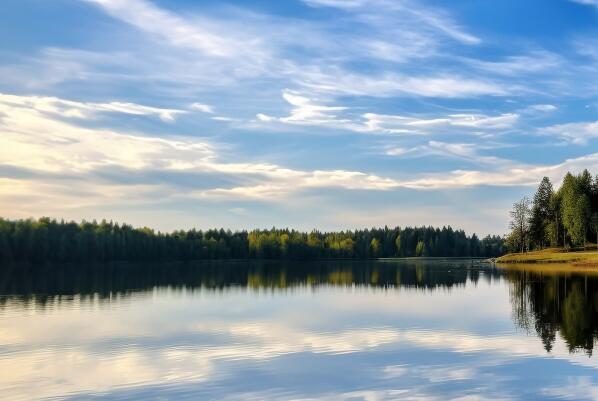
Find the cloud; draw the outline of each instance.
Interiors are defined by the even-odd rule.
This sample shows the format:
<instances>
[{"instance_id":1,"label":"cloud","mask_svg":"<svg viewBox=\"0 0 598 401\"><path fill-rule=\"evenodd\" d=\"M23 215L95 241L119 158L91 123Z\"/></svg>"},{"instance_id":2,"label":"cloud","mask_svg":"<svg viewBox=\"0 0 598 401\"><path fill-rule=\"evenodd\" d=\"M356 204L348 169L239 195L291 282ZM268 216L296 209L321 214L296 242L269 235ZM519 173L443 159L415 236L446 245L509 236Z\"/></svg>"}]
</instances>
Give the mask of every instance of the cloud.
<instances>
[{"instance_id":1,"label":"cloud","mask_svg":"<svg viewBox=\"0 0 598 401\"><path fill-rule=\"evenodd\" d=\"M296 192L308 189L321 188L341 188L349 190L374 191L382 191L395 189L401 186L400 182L392 179L356 171L336 170L327 171L319 170L312 171L290 170L282 169L276 166L272 166L267 170L262 170L268 177L267 181L260 184L240 186L229 188L217 188L196 193L199 198L234 198L241 199L245 198L267 200L276 200Z\"/></svg>"},{"instance_id":2,"label":"cloud","mask_svg":"<svg viewBox=\"0 0 598 401\"><path fill-rule=\"evenodd\" d=\"M342 129L359 130L359 126L355 124L349 119L339 117L337 114L347 110L347 107L337 106L327 106L319 104L314 100L298 93L287 89L283 91L282 96L285 101L292 106L289 116L280 117L276 117L261 113L256 114L257 121L264 123L279 123L295 125L300 125L321 126L336 129Z\"/></svg>"},{"instance_id":3,"label":"cloud","mask_svg":"<svg viewBox=\"0 0 598 401\"><path fill-rule=\"evenodd\" d=\"M1 72L26 85L53 86L65 81L87 82L88 86L107 81L111 87L132 81L152 83L154 92L180 95L198 94L207 88L218 88L223 95L238 98L238 92L249 94L238 102L261 97L255 87L285 88L341 96L458 98L517 95L523 93L544 92L548 89L583 87L576 82L579 76L593 76L595 71L585 71L569 62L563 56L538 48L526 54L508 55L497 61L460 56L459 45L477 45L482 40L460 25L449 12L413 1L370 0L366 1L308 0L306 4L314 8L333 7L344 11L326 16L331 19L324 22L317 19L266 14L225 5L194 13L179 13L146 0L82 0L124 23L117 33L126 39L110 52L75 49L44 48L37 56L28 56L21 62L13 61L0 68ZM547 72L542 82L534 76L533 89L527 88L529 80L518 80L539 72ZM575 68L580 74L563 74ZM585 91L594 90L583 85ZM349 50L347 42L354 43Z\"/></svg>"},{"instance_id":4,"label":"cloud","mask_svg":"<svg viewBox=\"0 0 598 401\"><path fill-rule=\"evenodd\" d=\"M319 170L307 171L285 168L277 165L264 163L229 163L218 160L218 153L212 144L187 138L169 139L125 133L111 130L86 128L60 119L64 112L47 114L46 102L32 103L29 97L22 98L15 96L0 98L0 133L0 158L4 165L50 174L77 174L97 172L112 168L118 168L140 171L170 171L174 173L195 172L221 177L245 185L225 189L217 188L200 192L202 196L225 194L235 197L245 196L263 198L274 195L278 196L289 193L289 188L303 189L310 188L336 187L350 189L386 190L396 185L391 179L354 171L337 170L323 171ZM106 183L98 180L92 195L102 190ZM58 98L49 104L72 104ZM23 189L21 196L33 196L33 192ZM257 183L247 187L248 181ZM193 196L194 191L190 190L187 195ZM51 181L48 176L41 180ZM131 190L136 190L132 183ZM179 190L178 195L185 195Z\"/></svg>"},{"instance_id":5,"label":"cloud","mask_svg":"<svg viewBox=\"0 0 598 401\"><path fill-rule=\"evenodd\" d=\"M532 105L527 108L526 111L550 112L557 111L558 107L551 104L535 104L537 105Z\"/></svg>"},{"instance_id":6,"label":"cloud","mask_svg":"<svg viewBox=\"0 0 598 401\"><path fill-rule=\"evenodd\" d=\"M214 108L210 105L194 102L196 103L190 104L190 108L194 110L197 110L204 113L213 114L215 113Z\"/></svg>"},{"instance_id":7,"label":"cloud","mask_svg":"<svg viewBox=\"0 0 598 401\"><path fill-rule=\"evenodd\" d=\"M370 131L382 130L382 131L399 133L419 131L433 130L437 128L449 127L498 130L511 128L519 121L519 115L511 113L507 113L497 116L489 116L478 114L455 114L436 118L426 119L392 115L383 115L372 113L367 113L363 115L367 120L366 125Z\"/></svg>"},{"instance_id":8,"label":"cloud","mask_svg":"<svg viewBox=\"0 0 598 401\"><path fill-rule=\"evenodd\" d=\"M575 3L592 6L597 7L598 7L598 0L569 0Z\"/></svg>"},{"instance_id":9,"label":"cloud","mask_svg":"<svg viewBox=\"0 0 598 401\"><path fill-rule=\"evenodd\" d=\"M185 142L161 138L127 134L105 129L95 129L82 127L61 119L63 117L74 117L81 118L85 112L102 110L136 113L152 112L158 113L164 118L171 116L174 111L148 108L136 105L115 103L101 104L91 104L74 102L55 98L23 97L7 95L0 95L0 129L2 133L0 155L4 164L49 172L93 170L103 166L114 165L135 169L157 167L174 169L209 159L214 156L214 150L209 144L201 142Z\"/></svg>"},{"instance_id":10,"label":"cloud","mask_svg":"<svg viewBox=\"0 0 598 401\"><path fill-rule=\"evenodd\" d=\"M258 113L256 116L256 117L259 121L266 122L271 122L276 120L276 117L273 117L262 113Z\"/></svg>"},{"instance_id":11,"label":"cloud","mask_svg":"<svg viewBox=\"0 0 598 401\"><path fill-rule=\"evenodd\" d=\"M560 124L555 125L539 129L539 134L546 135L555 136L568 142L580 145L586 144L591 139L598 138L598 121L593 122L579 122Z\"/></svg>"},{"instance_id":12,"label":"cloud","mask_svg":"<svg viewBox=\"0 0 598 401\"><path fill-rule=\"evenodd\" d=\"M225 122L229 122L234 121L236 120L230 117L220 116L213 116L215 117L211 117L211 120Z\"/></svg>"},{"instance_id":13,"label":"cloud","mask_svg":"<svg viewBox=\"0 0 598 401\"><path fill-rule=\"evenodd\" d=\"M333 189L386 192L402 189L429 190L452 189L482 186L534 186L545 175L557 182L568 170L575 171L585 168L598 170L598 153L553 165L537 165L521 164L480 155L475 145L430 141L420 150L435 156L461 158L478 164L480 168L473 170L438 171L431 173L384 175L350 169L310 169L290 168L266 162L226 161L216 145L196 138L163 138L109 129L84 127L76 124L79 119L65 118L64 105L74 106L69 100L38 101L37 97L4 96L0 100L0 159L3 165L0 185L5 196L2 201L2 207L20 215L37 214L47 209L48 202L62 209L115 203L124 204L139 202L152 203L157 199L250 199L269 202L277 202L314 190L321 191ZM291 121L318 121L340 110L314 107L311 101L295 94L287 94L287 100L305 112L295 114ZM179 180L189 174L200 174L202 179L177 186ZM169 174L168 179L158 178L165 173ZM118 174L128 177L123 181ZM488 126L496 126L494 120ZM24 173L14 174L19 169Z\"/></svg>"},{"instance_id":14,"label":"cloud","mask_svg":"<svg viewBox=\"0 0 598 401\"><path fill-rule=\"evenodd\" d=\"M350 11L350 23L339 18L337 28L331 28L331 24L320 24L315 21L275 18L233 10L238 23L232 18L225 20L207 16L180 16L144 0L84 0L98 6L112 16L136 28L161 46L161 53L171 55L151 64L153 68L176 59L182 62L176 73L163 74L161 79L203 80L202 85L239 84L239 80L254 79L281 80L288 88L291 83L310 90L340 95L394 96L416 96L450 98L486 96L504 96L511 93L513 89L501 83L463 73L458 75L439 67L433 75L403 72L383 63L390 61L403 63L438 56L445 37L466 44L478 44L480 39L463 31L447 13L438 9L426 8L415 2L403 3L380 0L364 2L310 1L309 5L341 8ZM365 74L350 65L359 60L369 63L373 61L381 67ZM357 44L349 54L344 44L349 39ZM274 38L271 34L272 30L279 33ZM141 59L153 58L148 56L144 54Z\"/></svg>"},{"instance_id":15,"label":"cloud","mask_svg":"<svg viewBox=\"0 0 598 401\"><path fill-rule=\"evenodd\" d=\"M177 115L187 113L183 110L159 108L124 102L94 103L89 103L79 102L52 97L28 96L18 96L0 93L0 103L17 106L28 107L40 112L49 113L68 118L78 118L83 119L92 117L94 113L105 112L120 113L136 115L156 115L162 120L166 122L173 122Z\"/></svg>"},{"instance_id":16,"label":"cloud","mask_svg":"<svg viewBox=\"0 0 598 401\"><path fill-rule=\"evenodd\" d=\"M508 165L510 161L491 156L486 156L480 155L479 150L495 149L497 145L486 146L477 144L467 143L448 143L440 141L430 141L426 144L417 146L411 148L393 147L388 147L385 153L390 156L404 156L417 158L434 156L438 156L453 159L464 160L472 162L482 166L486 166L491 165L495 166L502 165Z\"/></svg>"},{"instance_id":17,"label":"cloud","mask_svg":"<svg viewBox=\"0 0 598 401\"><path fill-rule=\"evenodd\" d=\"M317 101L286 89L281 96L292 106L290 115L283 117L276 117L261 113L256 114L257 121L265 123L279 123L318 126L364 133L382 133L412 135L420 135L429 134L450 129L458 129L462 131L473 130L500 130L513 128L519 122L519 115L514 113L506 113L496 116L489 116L481 114L454 114L433 118L420 118L407 116L370 113L357 114L345 112L351 111L346 107L320 105Z\"/></svg>"},{"instance_id":18,"label":"cloud","mask_svg":"<svg viewBox=\"0 0 598 401\"><path fill-rule=\"evenodd\" d=\"M337 95L388 97L393 96L418 96L436 98L463 98L485 96L505 96L517 90L488 80L449 74L436 74L431 76L413 75L407 75L387 72L373 76L350 72L336 68L325 72L318 68L304 70L296 79L297 83L305 87L321 93L326 93Z\"/></svg>"},{"instance_id":19,"label":"cloud","mask_svg":"<svg viewBox=\"0 0 598 401\"><path fill-rule=\"evenodd\" d=\"M196 50L211 56L222 57L237 57L248 54L248 50L256 43L250 40L240 41L222 34L215 33L215 27L206 28L209 22L198 19L196 23L192 23L152 4L151 2L142 0L84 0L102 8L112 16L141 30L165 39L172 45Z\"/></svg>"},{"instance_id":20,"label":"cloud","mask_svg":"<svg viewBox=\"0 0 598 401\"><path fill-rule=\"evenodd\" d=\"M300 124L304 123L313 124L324 124L336 120L336 115L333 113L345 110L345 107L333 106L323 106L314 104L309 98L301 96L290 91L284 91L282 97L290 104L294 106L290 116L281 118L280 121L290 123L295 123Z\"/></svg>"},{"instance_id":21,"label":"cloud","mask_svg":"<svg viewBox=\"0 0 598 401\"><path fill-rule=\"evenodd\" d=\"M121 43L108 53L68 49L42 49L38 57L29 56L26 65L16 65L4 73L17 77L30 70L22 80L45 86L63 80L80 80L88 83L102 81L117 85L131 81L152 82L153 91L175 95L195 95L217 87L222 97L235 102L249 104L248 99L267 99L256 91L256 87L267 87L277 91L287 88L315 95L323 94L331 96L415 97L446 99L475 98L490 96L511 96L530 92L525 81L518 82L518 78L532 72L561 70L563 57L539 48L527 54L505 57L497 61L460 57L458 46L479 44L482 40L460 25L449 12L413 1L398 2L381 0L348 2L316 0L305 3L323 13L322 7L333 7L344 11L326 15L335 23L323 23L317 19L299 17L291 18L225 5L198 12L183 13L151 1L141 0L83 0L123 23L117 34L130 39ZM534 91L540 91L560 80L547 80L542 85L534 83ZM32 64L40 64L34 71L45 76L35 80ZM349 52L345 45L348 41L355 44ZM273 115L272 111L259 110L265 115Z\"/></svg>"},{"instance_id":22,"label":"cloud","mask_svg":"<svg viewBox=\"0 0 598 401\"><path fill-rule=\"evenodd\" d=\"M400 179L388 178L357 172L340 170L336 171L315 171L311 172L295 170L288 177L283 174L271 174L268 182L252 185L237 186L230 188L218 188L200 192L195 195L200 197L261 199L273 201L310 188L342 188L352 190L367 190L386 191L404 188L419 190L436 190L468 188L482 186L509 187L525 186L534 187L546 175L554 182L559 182L567 171L579 171L583 169L598 170L598 153L573 159L554 165L533 165L519 164L490 157L485 159L466 147L457 145L449 148L447 153L474 160L488 169L482 170L457 170L424 174L419 174L417 178L409 179ZM443 148L444 144L436 143L428 148ZM275 167L271 173L279 172Z\"/></svg>"},{"instance_id":23,"label":"cloud","mask_svg":"<svg viewBox=\"0 0 598 401\"><path fill-rule=\"evenodd\" d=\"M398 20L405 20L406 19L415 20L415 25L422 24L450 38L465 44L472 45L481 43L481 39L464 31L461 27L458 26L448 14L437 9L427 8L422 7L420 4L412 2L402 2L383 0L350 0L346 1L338 0L304 0L305 3L313 7L329 7L340 8L350 12L356 12L367 15L368 19L373 19L378 22L383 21L387 18Z\"/></svg>"},{"instance_id":24,"label":"cloud","mask_svg":"<svg viewBox=\"0 0 598 401\"><path fill-rule=\"evenodd\" d=\"M348 10L354 9L362 7L371 2L370 0L304 0L304 2L310 6L315 7L331 7L342 8Z\"/></svg>"},{"instance_id":25,"label":"cloud","mask_svg":"<svg viewBox=\"0 0 598 401\"><path fill-rule=\"evenodd\" d=\"M592 171L598 170L598 152L585 156L566 160L562 163L551 165L531 165L511 163L499 166L497 170L455 170L447 174L436 174L401 183L406 187L418 189L461 188L479 186L535 186L544 176L548 176L554 183L559 183L568 171L580 171L586 168Z\"/></svg>"},{"instance_id":26,"label":"cloud","mask_svg":"<svg viewBox=\"0 0 598 401\"><path fill-rule=\"evenodd\" d=\"M566 63L560 55L543 50L537 50L524 55L508 56L502 60L498 61L490 61L475 59L464 59L466 63L474 68L500 75L515 76L541 73L542 72L552 72L557 68L561 67Z\"/></svg>"}]
</instances>

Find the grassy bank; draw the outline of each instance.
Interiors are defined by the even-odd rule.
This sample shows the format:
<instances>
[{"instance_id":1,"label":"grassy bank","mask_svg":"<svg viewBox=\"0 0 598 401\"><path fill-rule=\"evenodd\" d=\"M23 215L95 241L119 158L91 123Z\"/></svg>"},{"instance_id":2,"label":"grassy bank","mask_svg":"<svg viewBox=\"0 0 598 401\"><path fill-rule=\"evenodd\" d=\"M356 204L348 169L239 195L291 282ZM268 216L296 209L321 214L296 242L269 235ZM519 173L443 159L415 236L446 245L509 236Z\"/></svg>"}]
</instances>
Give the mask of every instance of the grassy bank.
<instances>
[{"instance_id":1,"label":"grassy bank","mask_svg":"<svg viewBox=\"0 0 598 401\"><path fill-rule=\"evenodd\" d=\"M598 268L598 250L574 251L567 251L561 248L550 248L545 250L522 253L507 254L501 257L496 260L497 263L516 263L518 264L527 263L550 264L548 263L569 264L578 267L594 267Z\"/></svg>"}]
</instances>

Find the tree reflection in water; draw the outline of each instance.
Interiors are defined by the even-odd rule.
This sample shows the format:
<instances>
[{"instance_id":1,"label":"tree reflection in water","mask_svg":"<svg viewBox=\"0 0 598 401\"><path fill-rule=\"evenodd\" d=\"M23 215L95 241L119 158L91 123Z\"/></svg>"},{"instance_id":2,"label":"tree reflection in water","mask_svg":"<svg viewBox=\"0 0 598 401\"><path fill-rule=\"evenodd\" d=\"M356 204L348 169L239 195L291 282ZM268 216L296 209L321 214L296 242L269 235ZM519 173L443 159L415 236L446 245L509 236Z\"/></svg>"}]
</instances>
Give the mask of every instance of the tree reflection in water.
<instances>
[{"instance_id":1,"label":"tree reflection in water","mask_svg":"<svg viewBox=\"0 0 598 401\"><path fill-rule=\"evenodd\" d=\"M514 322L520 327L539 336L548 352L552 349L558 334L563 338L571 352L582 350L591 355L598 336L598 273L562 271L550 267L496 268L468 260L422 260L383 261L265 262L229 262L130 264L38 266L0 266L0 309L8 302L41 307L69 302L76 298L78 302L107 302L160 288L190 291L228 291L234 288L252 291L291 291L302 288L315 288L324 286L345 287L366 287L388 291L407 289L433 292L439 290L450 291L476 284L480 280L506 280L509 286Z\"/></svg>"},{"instance_id":2,"label":"tree reflection in water","mask_svg":"<svg viewBox=\"0 0 598 401\"><path fill-rule=\"evenodd\" d=\"M505 276L509 282L514 319L517 325L529 331L534 330L542 340L545 348L549 353L552 349L558 332L565 342L571 352L582 350L591 355L598 336L598 275L588 272L577 272L559 271L549 265L544 271L541 267L525 268L509 268L505 270Z\"/></svg>"}]
</instances>

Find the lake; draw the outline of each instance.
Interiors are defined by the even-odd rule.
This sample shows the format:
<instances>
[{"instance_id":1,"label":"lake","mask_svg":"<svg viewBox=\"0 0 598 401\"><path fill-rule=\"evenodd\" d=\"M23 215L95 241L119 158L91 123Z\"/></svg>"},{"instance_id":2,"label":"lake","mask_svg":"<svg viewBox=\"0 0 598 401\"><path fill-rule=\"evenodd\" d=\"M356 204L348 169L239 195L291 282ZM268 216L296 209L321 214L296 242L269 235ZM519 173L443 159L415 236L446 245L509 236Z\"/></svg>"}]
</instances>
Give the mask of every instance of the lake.
<instances>
[{"instance_id":1,"label":"lake","mask_svg":"<svg viewBox=\"0 0 598 401\"><path fill-rule=\"evenodd\" d=\"M592 354L598 338L598 275L594 272L569 272L550 267L500 268L468 260L422 260L299 262L228 262L185 264L121 264L97 266L0 267L0 395L2 400L475 400L598 400L598 361Z\"/></svg>"}]
</instances>

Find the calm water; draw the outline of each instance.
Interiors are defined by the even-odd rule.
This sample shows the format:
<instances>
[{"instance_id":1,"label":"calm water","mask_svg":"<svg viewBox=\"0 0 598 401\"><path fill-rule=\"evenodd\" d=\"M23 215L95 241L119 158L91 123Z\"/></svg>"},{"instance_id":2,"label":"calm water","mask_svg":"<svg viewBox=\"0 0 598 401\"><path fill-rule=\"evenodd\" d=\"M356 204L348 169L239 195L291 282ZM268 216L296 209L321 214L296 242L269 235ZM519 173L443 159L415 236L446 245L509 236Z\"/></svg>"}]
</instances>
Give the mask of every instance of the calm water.
<instances>
[{"instance_id":1,"label":"calm water","mask_svg":"<svg viewBox=\"0 0 598 401\"><path fill-rule=\"evenodd\" d=\"M45 268L0 267L0 400L461 400L477 400L598 399L598 359L592 356L598 333L598 276L586 273L560 273L554 269L499 269L464 261L383 261L379 262L174 264L162 265L77 266Z\"/></svg>"}]
</instances>

